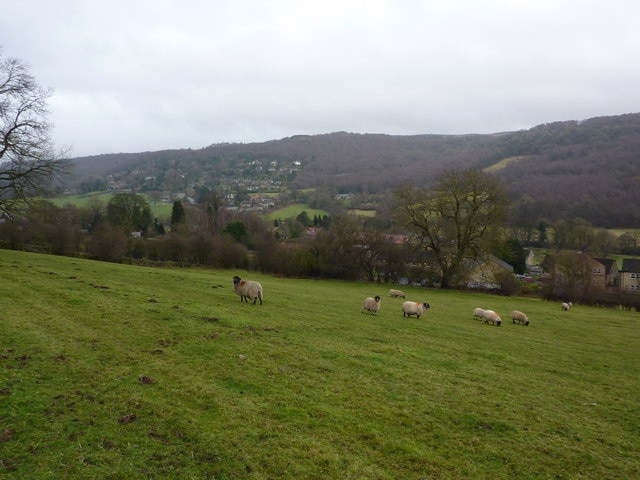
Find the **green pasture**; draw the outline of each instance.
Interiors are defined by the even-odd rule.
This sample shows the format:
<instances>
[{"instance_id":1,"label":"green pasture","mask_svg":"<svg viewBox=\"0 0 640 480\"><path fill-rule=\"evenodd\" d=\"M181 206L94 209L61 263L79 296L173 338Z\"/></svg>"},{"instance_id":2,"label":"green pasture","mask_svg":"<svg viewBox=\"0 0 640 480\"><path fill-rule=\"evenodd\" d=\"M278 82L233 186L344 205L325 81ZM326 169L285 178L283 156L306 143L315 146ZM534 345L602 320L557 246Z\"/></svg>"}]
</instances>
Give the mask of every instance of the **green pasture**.
<instances>
[{"instance_id":1,"label":"green pasture","mask_svg":"<svg viewBox=\"0 0 640 480\"><path fill-rule=\"evenodd\" d=\"M60 208L66 205L73 205L80 208L86 207L91 200L99 200L105 207L113 196L113 194L104 192L90 192L92 193L73 195L65 195L48 199ZM165 219L169 219L171 216L173 205L171 202L155 202L147 196L142 194L148 201L154 218Z\"/></svg>"},{"instance_id":2,"label":"green pasture","mask_svg":"<svg viewBox=\"0 0 640 480\"><path fill-rule=\"evenodd\" d=\"M388 285L283 278L228 270L152 268L0 250L0 475L8 479L448 479L640 479L640 313L576 306L564 313L557 302L401 286L411 300L430 302L431 310L420 319L402 317L400 299L387 296ZM264 305L243 304L232 290L233 274L263 282ZM471 319L474 306L496 309L506 322L499 328ZM381 312L376 316L360 312L363 298L381 294ZM531 326L512 325L506 316L513 308L527 312Z\"/></svg>"},{"instance_id":3,"label":"green pasture","mask_svg":"<svg viewBox=\"0 0 640 480\"><path fill-rule=\"evenodd\" d=\"M626 233L636 234L640 233L640 229L634 228L613 228L607 230L617 236L620 236Z\"/></svg>"},{"instance_id":4,"label":"green pasture","mask_svg":"<svg viewBox=\"0 0 640 480\"><path fill-rule=\"evenodd\" d=\"M311 220L315 215L322 217L329 214L326 210L310 208L307 204L297 203L299 204L292 204L282 208L272 211L265 215L265 219L272 221L276 219L286 219L291 218L295 219L298 215L304 211L306 211Z\"/></svg>"},{"instance_id":5,"label":"green pasture","mask_svg":"<svg viewBox=\"0 0 640 480\"><path fill-rule=\"evenodd\" d=\"M87 207L90 201L99 201L106 205L114 195L106 192L92 192L84 194L63 195L49 199L49 200L60 208L66 205L73 205L77 207Z\"/></svg>"},{"instance_id":6,"label":"green pasture","mask_svg":"<svg viewBox=\"0 0 640 480\"><path fill-rule=\"evenodd\" d=\"M265 218L270 221L277 219L284 219L291 218L295 219L298 215L304 211L306 211L308 215L312 220L315 215L319 217L328 216L329 212L325 210L311 208L306 204L294 204L272 211L265 215ZM370 217L374 217L376 214L375 210L348 209L348 212L355 215Z\"/></svg>"},{"instance_id":7,"label":"green pasture","mask_svg":"<svg viewBox=\"0 0 640 480\"><path fill-rule=\"evenodd\" d=\"M359 216L366 217L375 217L376 215L376 211L374 210L353 209L352 209L349 209L348 212Z\"/></svg>"}]
</instances>

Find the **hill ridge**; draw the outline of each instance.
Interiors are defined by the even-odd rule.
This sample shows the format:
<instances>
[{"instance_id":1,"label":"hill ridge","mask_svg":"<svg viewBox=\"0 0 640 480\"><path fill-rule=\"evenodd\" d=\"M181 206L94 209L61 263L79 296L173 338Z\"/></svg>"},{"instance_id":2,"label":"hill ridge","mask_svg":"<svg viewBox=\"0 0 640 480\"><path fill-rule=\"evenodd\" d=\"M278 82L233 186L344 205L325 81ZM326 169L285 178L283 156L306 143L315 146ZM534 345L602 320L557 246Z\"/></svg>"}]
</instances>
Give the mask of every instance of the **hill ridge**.
<instances>
[{"instance_id":1,"label":"hill ridge","mask_svg":"<svg viewBox=\"0 0 640 480\"><path fill-rule=\"evenodd\" d=\"M428 186L445 168L469 168L488 169L503 178L516 202L526 201L528 208L532 202L537 217L553 219L559 216L580 217L600 226L640 225L640 217L633 207L640 203L640 194L630 179L640 174L637 153L640 149L640 112L620 115L540 124L527 130L486 134L464 134L452 135L434 134L400 135L338 132L310 135L299 135L258 143L220 143L197 149L166 150L155 152L108 154L73 159L77 171L70 183L77 186L90 179L137 171L141 177L162 177L163 184L147 185L140 179L135 187L141 191L150 188L172 191L176 187L167 179L173 174L183 184L216 188L226 179L267 177L270 169L277 169L279 183L294 189L325 188L336 193L382 194L406 184ZM499 168L501 160L526 157L526 161L510 161Z\"/></svg>"}]
</instances>

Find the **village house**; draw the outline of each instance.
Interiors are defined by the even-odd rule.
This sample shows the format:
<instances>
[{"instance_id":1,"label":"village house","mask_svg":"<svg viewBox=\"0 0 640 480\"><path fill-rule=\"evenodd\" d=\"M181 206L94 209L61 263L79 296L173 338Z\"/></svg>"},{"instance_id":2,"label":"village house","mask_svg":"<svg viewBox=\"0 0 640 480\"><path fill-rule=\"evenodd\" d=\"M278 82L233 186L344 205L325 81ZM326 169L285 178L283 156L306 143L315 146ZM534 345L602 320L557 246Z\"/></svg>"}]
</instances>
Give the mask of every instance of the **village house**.
<instances>
[{"instance_id":1,"label":"village house","mask_svg":"<svg viewBox=\"0 0 640 480\"><path fill-rule=\"evenodd\" d=\"M496 289L501 287L500 282L501 275L508 274L513 275L514 267L495 256L491 255L487 257L474 260L466 265L467 272L462 283L469 288Z\"/></svg>"},{"instance_id":2,"label":"village house","mask_svg":"<svg viewBox=\"0 0 640 480\"><path fill-rule=\"evenodd\" d=\"M594 260L604 266L604 271L602 272L604 275L604 282L607 287L619 286L619 272L618 268L617 263L614 259L598 258L594 258ZM594 266L598 272L594 271L594 274L601 274L599 266Z\"/></svg>"},{"instance_id":3,"label":"village house","mask_svg":"<svg viewBox=\"0 0 640 480\"><path fill-rule=\"evenodd\" d=\"M550 276L556 287L561 287L571 281L565 277L569 275L574 276L573 281L586 287L599 289L614 288L626 293L640 293L640 259L622 259L622 269L618 269L618 264L614 259L598 258L592 258L578 252L573 256L587 262L585 267L570 263L560 266L556 265L556 255L547 255L541 265L546 275Z\"/></svg>"},{"instance_id":4,"label":"village house","mask_svg":"<svg viewBox=\"0 0 640 480\"><path fill-rule=\"evenodd\" d=\"M640 259L623 259L622 268L620 271L620 288L622 292L640 293Z\"/></svg>"},{"instance_id":5,"label":"village house","mask_svg":"<svg viewBox=\"0 0 640 480\"><path fill-rule=\"evenodd\" d=\"M525 249L526 257L525 263L526 267L526 271L531 274L538 275L543 273L541 265L536 264L535 253L533 249Z\"/></svg>"},{"instance_id":6,"label":"village house","mask_svg":"<svg viewBox=\"0 0 640 480\"><path fill-rule=\"evenodd\" d=\"M546 256L541 264L544 274L550 283L552 291L557 295L577 295L579 290L583 293L592 292L595 290L604 290L606 286L606 266L602 263L583 253L579 252L570 252L566 251L555 254L550 254Z\"/></svg>"}]
</instances>

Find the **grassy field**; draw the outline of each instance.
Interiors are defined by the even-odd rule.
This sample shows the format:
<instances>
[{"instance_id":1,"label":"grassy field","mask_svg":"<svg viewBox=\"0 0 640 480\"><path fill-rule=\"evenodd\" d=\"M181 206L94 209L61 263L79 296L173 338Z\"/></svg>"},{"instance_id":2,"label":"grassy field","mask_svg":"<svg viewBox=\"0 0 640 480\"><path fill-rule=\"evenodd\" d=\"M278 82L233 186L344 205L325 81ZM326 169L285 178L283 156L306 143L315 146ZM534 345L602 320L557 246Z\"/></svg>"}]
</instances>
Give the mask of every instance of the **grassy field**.
<instances>
[{"instance_id":1,"label":"grassy field","mask_svg":"<svg viewBox=\"0 0 640 480\"><path fill-rule=\"evenodd\" d=\"M364 217L375 217L376 215L376 211L374 210L353 209L352 209L349 209L348 212L357 215Z\"/></svg>"},{"instance_id":2,"label":"grassy field","mask_svg":"<svg viewBox=\"0 0 640 480\"><path fill-rule=\"evenodd\" d=\"M311 208L305 204L293 204L282 208L272 211L265 215L266 220L284 219L291 218L295 219L298 215L304 211L306 211L310 219L313 219L314 215L322 216L329 215L327 211L324 210Z\"/></svg>"},{"instance_id":3,"label":"grassy field","mask_svg":"<svg viewBox=\"0 0 640 480\"><path fill-rule=\"evenodd\" d=\"M388 298L385 285L278 278L252 273L198 269L157 269L0 250L0 474L7 479L184 479L640 479L640 314L578 306L564 313L556 302L404 287L411 300L431 302L432 308L421 320L402 318L399 299ZM532 325L491 327L471 318L475 306L495 309L504 315L516 307L528 313ZM263 282L265 305L241 304L231 285L235 273ZM381 294L383 307L376 317L360 312L363 297Z\"/></svg>"},{"instance_id":4,"label":"grassy field","mask_svg":"<svg viewBox=\"0 0 640 480\"><path fill-rule=\"evenodd\" d=\"M91 199L96 199L103 203L105 207L113 196L113 194L102 192L91 192L91 193L75 195L65 195L49 199L58 207L62 207L69 204L79 207L86 207ZM144 194L142 194L148 201L154 218L165 220L170 219L172 211L173 204L169 202L155 202L150 198Z\"/></svg>"},{"instance_id":5,"label":"grassy field","mask_svg":"<svg viewBox=\"0 0 640 480\"><path fill-rule=\"evenodd\" d=\"M50 199L53 203L59 207L62 207L69 204L79 207L85 207L93 200L97 200L106 205L114 195L106 192L89 192L91 193L72 195L64 195L56 197Z\"/></svg>"}]
</instances>

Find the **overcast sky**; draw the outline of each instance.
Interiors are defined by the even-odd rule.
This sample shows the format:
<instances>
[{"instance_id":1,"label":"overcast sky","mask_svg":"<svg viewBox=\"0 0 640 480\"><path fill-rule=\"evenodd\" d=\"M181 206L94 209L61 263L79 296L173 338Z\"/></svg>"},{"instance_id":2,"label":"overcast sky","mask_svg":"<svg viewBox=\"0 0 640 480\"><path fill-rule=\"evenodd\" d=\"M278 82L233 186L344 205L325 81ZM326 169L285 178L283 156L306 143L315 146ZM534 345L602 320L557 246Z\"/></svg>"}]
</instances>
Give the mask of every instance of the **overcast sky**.
<instances>
[{"instance_id":1,"label":"overcast sky","mask_svg":"<svg viewBox=\"0 0 640 480\"><path fill-rule=\"evenodd\" d=\"M449 134L488 133L526 129L542 123L640 112L640 2L636 0L337 0L126 0L95 1L77 0L5 0L0 11L0 41L4 57L18 57L28 64L38 83L55 91L49 102L56 143L72 147L72 157L119 152L137 152L178 148L200 148L214 143L267 141L299 134L318 134L338 131L397 134Z\"/></svg>"}]
</instances>

